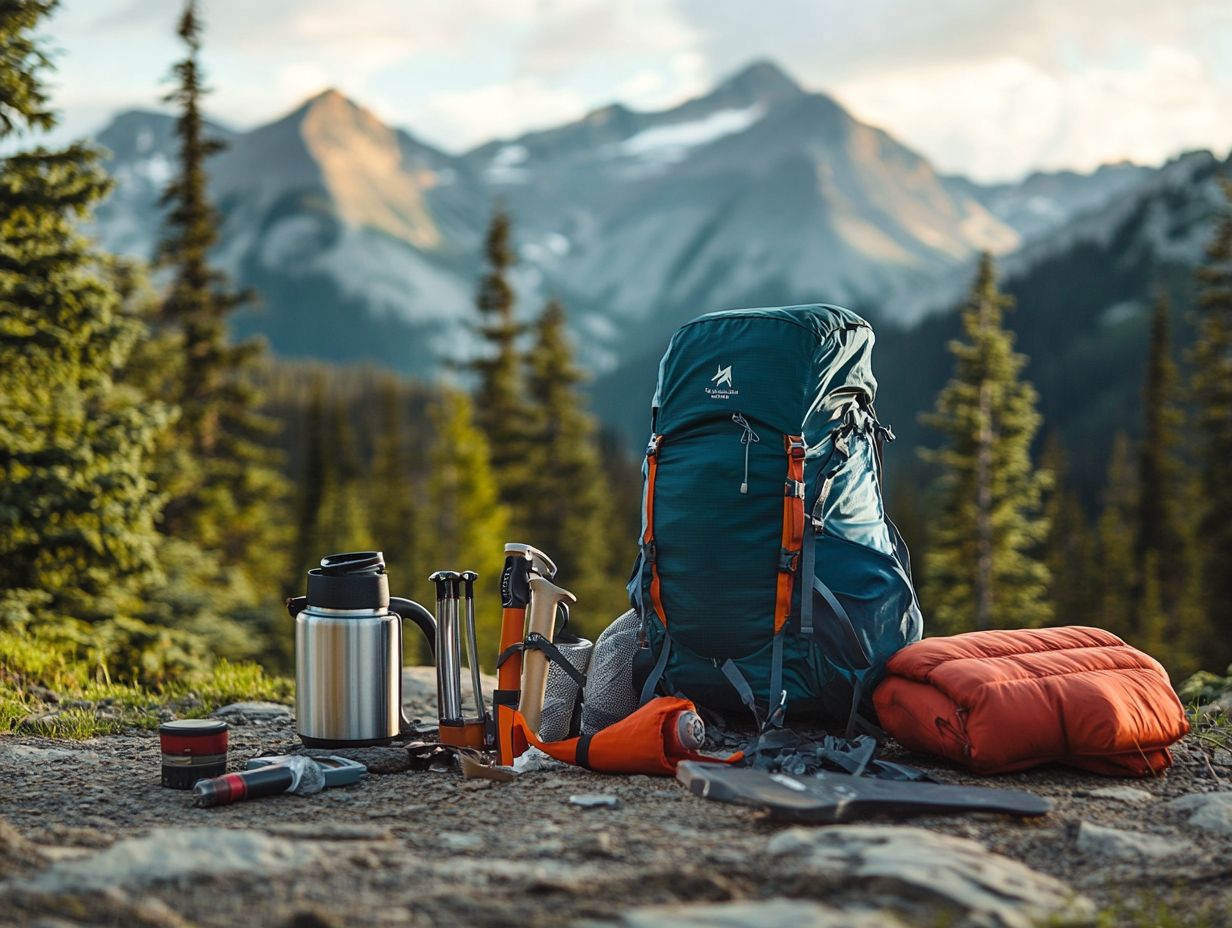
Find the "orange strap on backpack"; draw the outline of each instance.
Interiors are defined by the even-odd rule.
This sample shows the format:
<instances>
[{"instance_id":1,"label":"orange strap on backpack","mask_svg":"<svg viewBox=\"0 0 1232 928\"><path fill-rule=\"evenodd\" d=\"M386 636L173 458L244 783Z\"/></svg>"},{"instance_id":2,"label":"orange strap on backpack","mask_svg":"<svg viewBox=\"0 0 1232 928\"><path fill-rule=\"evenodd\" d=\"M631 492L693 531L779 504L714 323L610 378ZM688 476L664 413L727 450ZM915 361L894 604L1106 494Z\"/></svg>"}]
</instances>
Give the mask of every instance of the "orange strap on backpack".
<instances>
[{"instance_id":1,"label":"orange strap on backpack","mask_svg":"<svg viewBox=\"0 0 1232 928\"><path fill-rule=\"evenodd\" d=\"M784 493L782 535L774 619L774 630L776 635L781 631L790 615L794 578L798 570L803 541L804 525L804 462L807 449L802 435L784 435L784 446L788 459L788 465Z\"/></svg>"}]
</instances>

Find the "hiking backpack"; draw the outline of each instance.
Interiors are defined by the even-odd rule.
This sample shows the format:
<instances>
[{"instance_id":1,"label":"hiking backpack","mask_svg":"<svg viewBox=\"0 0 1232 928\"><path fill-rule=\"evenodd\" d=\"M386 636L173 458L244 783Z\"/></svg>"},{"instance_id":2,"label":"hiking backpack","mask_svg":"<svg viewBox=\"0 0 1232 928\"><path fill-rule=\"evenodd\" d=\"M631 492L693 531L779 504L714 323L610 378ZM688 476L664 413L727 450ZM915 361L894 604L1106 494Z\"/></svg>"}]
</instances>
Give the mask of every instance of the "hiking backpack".
<instances>
[{"instance_id":1,"label":"hiking backpack","mask_svg":"<svg viewBox=\"0 0 1232 928\"><path fill-rule=\"evenodd\" d=\"M681 694L714 709L751 708L761 725L780 722L787 708L807 710L855 726L890 655L921 637L922 619L912 584L908 550L883 507L881 449L892 433L878 422L873 405L876 385L871 369L872 329L859 315L837 306L818 304L709 313L689 322L674 333L660 364L645 458L641 547L627 591L642 620L640 666L643 702L656 691Z\"/></svg>"}]
</instances>

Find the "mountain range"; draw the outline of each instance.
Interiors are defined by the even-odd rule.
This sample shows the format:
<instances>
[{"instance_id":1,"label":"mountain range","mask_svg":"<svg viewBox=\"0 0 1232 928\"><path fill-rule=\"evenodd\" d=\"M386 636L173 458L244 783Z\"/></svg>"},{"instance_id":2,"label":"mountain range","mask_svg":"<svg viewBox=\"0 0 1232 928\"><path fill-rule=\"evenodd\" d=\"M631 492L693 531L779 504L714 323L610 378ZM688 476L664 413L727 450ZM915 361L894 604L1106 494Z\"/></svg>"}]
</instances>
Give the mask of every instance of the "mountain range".
<instances>
[{"instance_id":1,"label":"mountain range","mask_svg":"<svg viewBox=\"0 0 1232 928\"><path fill-rule=\"evenodd\" d=\"M1091 173L1038 173L1012 184L984 184L939 173L923 156L881 129L864 124L826 94L806 90L772 62L756 61L706 93L671 109L643 113L615 103L561 126L450 153L392 126L334 90L325 91L272 123L241 132L211 124L228 148L210 162L210 188L224 220L217 261L241 283L261 293L261 305L236 316L236 335L263 334L279 356L374 362L423 378L474 351L472 306L483 234L494 203L502 202L513 214L519 263L513 276L522 315L531 316L550 295L565 301L583 365L598 377L592 389L599 414L630 436L641 437L656 361L671 330L690 317L712 309L825 300L851 306L877 322L886 357L903 356L885 380L910 402L888 402L912 422L919 397L930 397L949 366L943 347L977 253L996 253L1021 309L1012 319L1025 349L1055 325L1067 336L1042 343L1062 367L1095 355L1140 354L1143 336L1142 307L1156 285L1183 291L1220 201L1215 177L1229 166L1209 153L1191 153L1161 167L1114 163ZM136 110L118 115L97 137L118 185L97 215L94 230L106 248L143 257L151 255L162 222L158 199L174 163L173 121L165 114ZM1059 417L1065 428L1087 414L1085 401ZM1052 381L1039 383L1046 407L1055 396ZM1125 385L1114 376L1111 396L1124 398Z\"/></svg>"}]
</instances>

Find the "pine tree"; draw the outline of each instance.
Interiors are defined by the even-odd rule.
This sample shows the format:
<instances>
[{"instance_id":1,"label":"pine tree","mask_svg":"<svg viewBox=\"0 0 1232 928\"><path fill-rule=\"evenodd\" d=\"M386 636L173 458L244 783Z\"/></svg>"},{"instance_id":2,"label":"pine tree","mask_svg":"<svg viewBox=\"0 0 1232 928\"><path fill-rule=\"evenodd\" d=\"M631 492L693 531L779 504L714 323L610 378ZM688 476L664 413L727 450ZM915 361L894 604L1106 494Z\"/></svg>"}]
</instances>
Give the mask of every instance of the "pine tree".
<instances>
[{"instance_id":1,"label":"pine tree","mask_svg":"<svg viewBox=\"0 0 1232 928\"><path fill-rule=\"evenodd\" d=\"M950 343L956 371L938 396L935 411L923 421L943 434L944 446L925 455L941 468L937 483L939 505L925 567L925 606L939 628L952 633L973 628L1039 626L1052 616L1048 598L1049 570L1034 554L1047 532L1047 520L1040 514L1041 496L1051 479L1046 471L1033 469L1030 448L1041 421L1034 388L1019 377L1028 359L1013 350L1013 335L1003 327L1003 314L1011 302L997 288L992 257L984 254L962 320L965 340Z\"/></svg>"},{"instance_id":2,"label":"pine tree","mask_svg":"<svg viewBox=\"0 0 1232 928\"><path fill-rule=\"evenodd\" d=\"M1171 354L1171 308L1163 292L1156 296L1151 322L1149 351L1144 382L1144 424L1138 464L1138 515L1134 538L1134 551L1140 579L1139 594L1140 613L1137 617L1139 646L1149 651L1148 644L1166 643L1168 653L1154 655L1176 670L1192 665L1195 656L1189 651L1200 631L1193 626L1203 624L1196 588L1195 539L1183 520L1189 486L1177 456L1181 443L1182 416L1179 408L1177 368Z\"/></svg>"},{"instance_id":3,"label":"pine tree","mask_svg":"<svg viewBox=\"0 0 1232 928\"><path fill-rule=\"evenodd\" d=\"M1139 587L1135 633L1131 638L1131 643L1157 659L1168 668L1174 667L1179 659L1177 653L1178 638L1168 630L1173 621L1164 603L1159 554L1155 549L1149 549L1140 564L1140 575L1142 579Z\"/></svg>"},{"instance_id":4,"label":"pine tree","mask_svg":"<svg viewBox=\"0 0 1232 928\"><path fill-rule=\"evenodd\" d=\"M536 487L528 460L530 444L527 438L528 421L531 414L525 399L525 385L518 342L525 329L515 318L515 296L508 278L516 259L512 240L511 217L499 204L493 212L485 239L484 255L486 267L477 293L478 331L485 345L482 355L471 362L470 367L479 377L474 399L476 423L486 436L502 500L511 506L514 530L520 533L526 530L527 507Z\"/></svg>"},{"instance_id":5,"label":"pine tree","mask_svg":"<svg viewBox=\"0 0 1232 928\"><path fill-rule=\"evenodd\" d=\"M145 335L144 326L124 315L107 260L77 230L109 188L94 149L76 143L59 151L41 147L0 157L0 621L23 603L57 624L68 618L107 619L133 607L138 589L155 573L156 521L162 502L151 479L151 450L170 420L170 409L116 380L134 347ZM12 0L0 7L0 144L11 151L16 137L55 126L45 82L50 63L35 31L56 6L54 0Z\"/></svg>"},{"instance_id":6,"label":"pine tree","mask_svg":"<svg viewBox=\"0 0 1232 928\"><path fill-rule=\"evenodd\" d=\"M416 501L418 489L409 453L405 445L402 411L402 401L397 382L391 378L381 385L377 397L376 433L368 489L368 521L375 544L384 551L389 571L398 583L421 584L430 572L422 565L421 546L420 512Z\"/></svg>"},{"instance_id":7,"label":"pine tree","mask_svg":"<svg viewBox=\"0 0 1232 928\"><path fill-rule=\"evenodd\" d=\"M374 546L383 551L394 590L407 590L409 595L430 589L425 579L432 572L424 563L431 548L424 543L422 516L417 500L420 488L405 441L404 419L402 414L403 398L397 381L389 377L378 389L376 400L376 428L367 499L368 519ZM420 635L408 635L403 641L410 663L428 662L430 654Z\"/></svg>"},{"instance_id":8,"label":"pine tree","mask_svg":"<svg viewBox=\"0 0 1232 928\"><path fill-rule=\"evenodd\" d=\"M309 398L304 417L304 433L299 455L302 465L302 472L297 482L294 506L294 541L289 589L294 596L304 585L304 572L318 565L320 558L331 552L324 551L324 543L320 535L320 523L327 482L326 441L326 386L324 374L318 371L313 375L309 390Z\"/></svg>"},{"instance_id":9,"label":"pine tree","mask_svg":"<svg viewBox=\"0 0 1232 928\"><path fill-rule=\"evenodd\" d=\"M275 585L285 574L283 552L287 545L280 511L289 491L276 468L278 458L267 446L277 426L258 412L260 398L245 374L262 350L259 342L228 345L225 320L251 296L233 289L224 274L209 265L209 253L218 240L219 218L208 197L206 159L222 148L220 141L207 137L200 102L205 90L199 60L202 29L194 0L187 0L177 30L189 53L173 67L178 86L165 98L178 107L179 171L165 189L166 229L157 254L158 264L171 270L172 280L161 310L161 322L181 339L181 362L176 379L176 397L181 409L180 434L187 454L173 456L175 472L167 474L171 496L165 512L165 531L222 553L229 564L242 564L261 580Z\"/></svg>"},{"instance_id":10,"label":"pine tree","mask_svg":"<svg viewBox=\"0 0 1232 928\"><path fill-rule=\"evenodd\" d=\"M1133 555L1138 492L1130 442L1124 433L1117 433L1110 456L1102 510L1097 527L1098 549L1098 580L1099 626L1128 639L1135 636L1135 591L1141 586L1141 578Z\"/></svg>"},{"instance_id":11,"label":"pine tree","mask_svg":"<svg viewBox=\"0 0 1232 928\"><path fill-rule=\"evenodd\" d=\"M375 541L366 517L364 480L350 404L339 398L327 412L324 447L326 454L324 491L319 509L317 532L324 554L373 549Z\"/></svg>"},{"instance_id":12,"label":"pine tree","mask_svg":"<svg viewBox=\"0 0 1232 928\"><path fill-rule=\"evenodd\" d=\"M430 569L476 570L480 575L476 587L476 611L480 652L486 668L494 666L500 635L499 575L503 565L503 545L508 539L509 509L500 499L484 432L475 428L472 405L467 395L447 388L429 411L434 435L429 457L429 468L423 525L435 561L426 565Z\"/></svg>"},{"instance_id":13,"label":"pine tree","mask_svg":"<svg viewBox=\"0 0 1232 928\"><path fill-rule=\"evenodd\" d=\"M1202 598L1208 625L1213 630L1204 653L1204 666L1219 671L1232 660L1232 571L1228 566L1232 559L1232 181L1224 180L1224 191L1228 202L1218 220L1213 239L1208 246L1205 263L1198 271L1200 290L1197 302L1196 337L1191 357L1195 423L1199 446L1201 513L1199 537L1202 551Z\"/></svg>"},{"instance_id":14,"label":"pine tree","mask_svg":"<svg viewBox=\"0 0 1232 928\"><path fill-rule=\"evenodd\" d=\"M565 310L558 300L550 300L534 326L534 347L529 357L528 392L534 409L530 432L533 442L532 462L537 484L526 508L527 540L551 555L558 566L558 577L579 599L578 617L594 617L593 630L598 632L623 609L623 579L610 570L611 501L606 489L595 440L596 427L577 388L584 376L574 364L566 330Z\"/></svg>"},{"instance_id":15,"label":"pine tree","mask_svg":"<svg viewBox=\"0 0 1232 928\"><path fill-rule=\"evenodd\" d=\"M1051 596L1054 623L1062 625L1092 623L1098 612L1098 599L1095 580L1094 544L1088 520L1078 497L1068 482L1068 461L1056 433L1051 433L1046 443L1041 465L1053 476L1053 486L1047 500L1044 512L1048 522L1045 559L1051 578Z\"/></svg>"}]
</instances>

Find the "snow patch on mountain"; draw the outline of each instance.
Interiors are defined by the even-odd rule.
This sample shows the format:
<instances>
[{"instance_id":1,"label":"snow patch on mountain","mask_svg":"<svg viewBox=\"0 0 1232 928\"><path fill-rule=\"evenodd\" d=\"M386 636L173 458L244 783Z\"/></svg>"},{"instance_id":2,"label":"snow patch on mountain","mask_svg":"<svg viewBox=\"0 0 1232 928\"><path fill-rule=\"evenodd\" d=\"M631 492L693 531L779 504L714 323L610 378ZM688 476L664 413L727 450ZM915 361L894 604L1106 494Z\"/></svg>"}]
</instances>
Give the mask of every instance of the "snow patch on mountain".
<instances>
[{"instance_id":1,"label":"snow patch on mountain","mask_svg":"<svg viewBox=\"0 0 1232 928\"><path fill-rule=\"evenodd\" d=\"M615 146L612 153L660 164L672 164L684 160L690 150L747 129L756 123L765 115L766 109L761 104L745 108L721 110L696 120L652 127L639 132Z\"/></svg>"},{"instance_id":2,"label":"snow patch on mountain","mask_svg":"<svg viewBox=\"0 0 1232 928\"><path fill-rule=\"evenodd\" d=\"M501 184L524 183L529 179L529 172L524 166L529 158L529 151L525 146L518 144L508 144L501 147L492 158L485 172L485 177L490 183Z\"/></svg>"}]
</instances>

